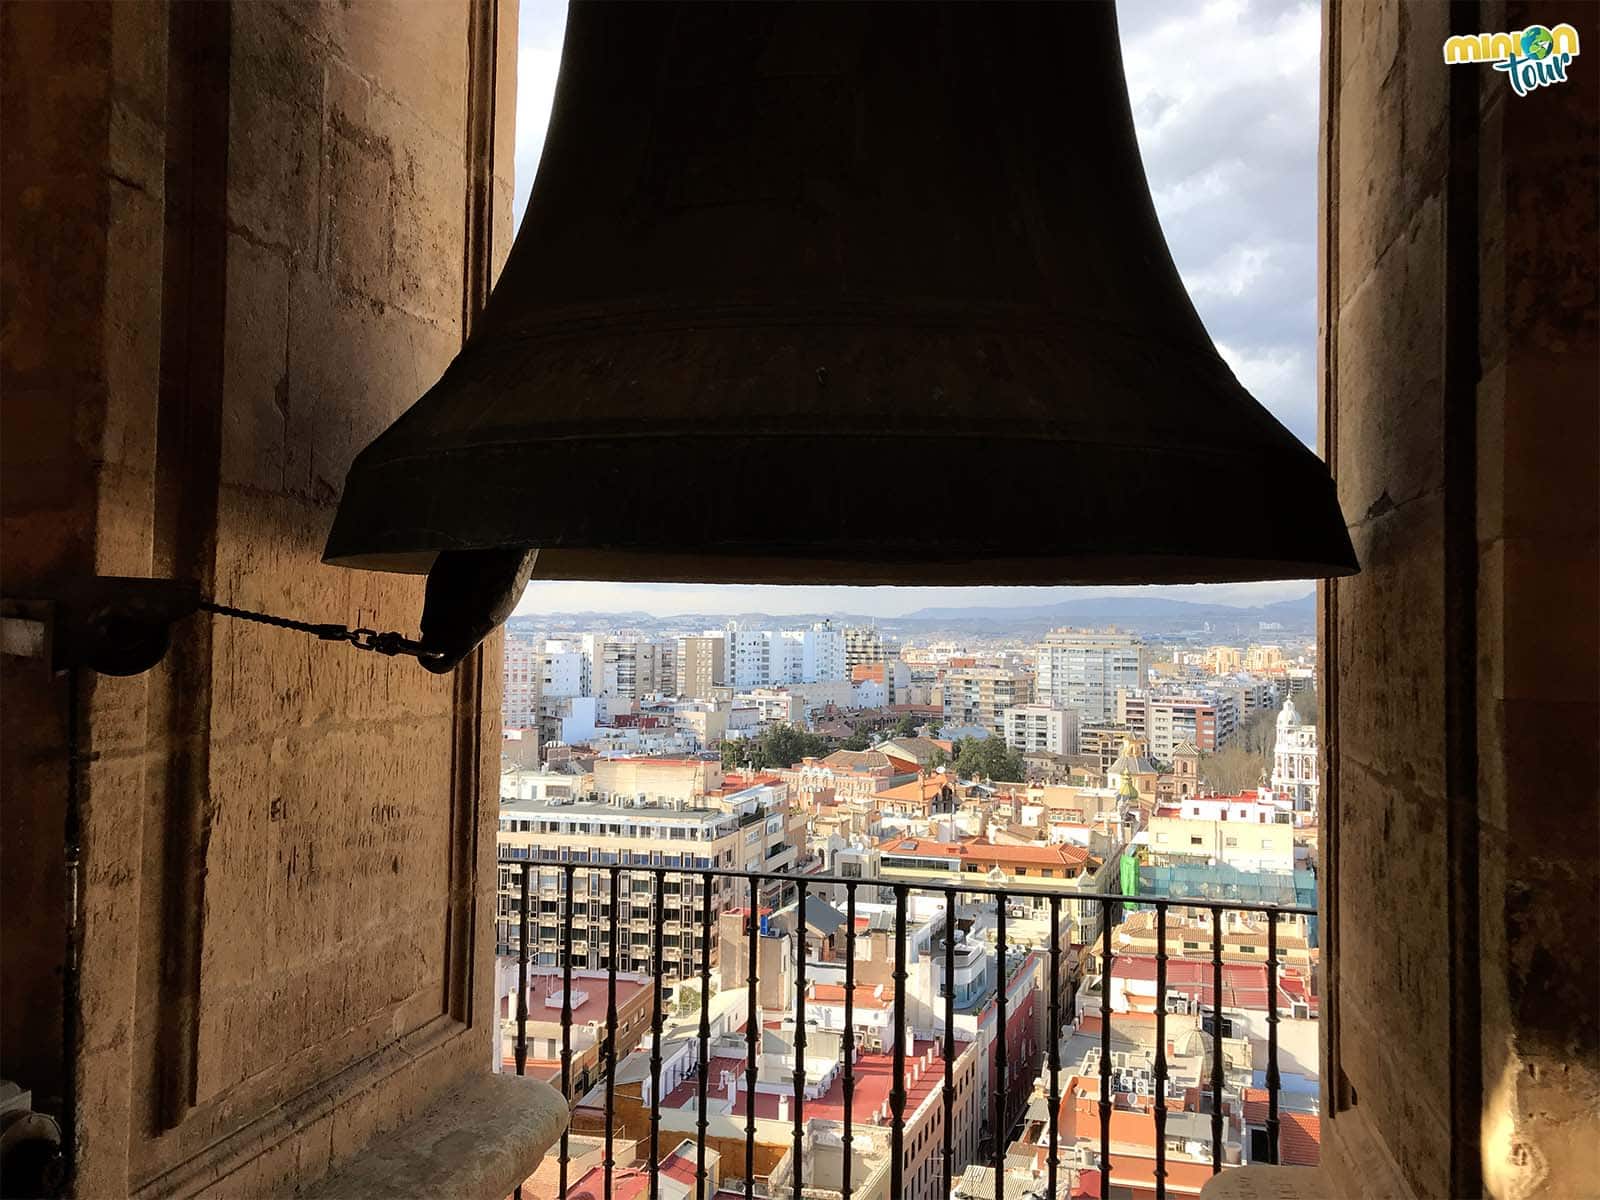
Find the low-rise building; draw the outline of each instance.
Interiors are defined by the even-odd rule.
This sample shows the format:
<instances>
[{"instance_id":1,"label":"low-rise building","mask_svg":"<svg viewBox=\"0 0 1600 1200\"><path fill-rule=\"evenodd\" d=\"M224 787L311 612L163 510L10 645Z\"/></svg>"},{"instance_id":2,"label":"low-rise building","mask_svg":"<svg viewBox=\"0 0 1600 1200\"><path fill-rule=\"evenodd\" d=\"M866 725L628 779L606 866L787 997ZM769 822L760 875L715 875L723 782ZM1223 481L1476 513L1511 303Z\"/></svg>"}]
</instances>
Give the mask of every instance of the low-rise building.
<instances>
[{"instance_id":1,"label":"low-rise building","mask_svg":"<svg viewBox=\"0 0 1600 1200\"><path fill-rule=\"evenodd\" d=\"M1003 736L1008 746L1026 753L1045 752L1057 755L1069 755L1078 753L1078 717L1074 710L1042 704L1030 704L1007 708L1003 714Z\"/></svg>"}]
</instances>

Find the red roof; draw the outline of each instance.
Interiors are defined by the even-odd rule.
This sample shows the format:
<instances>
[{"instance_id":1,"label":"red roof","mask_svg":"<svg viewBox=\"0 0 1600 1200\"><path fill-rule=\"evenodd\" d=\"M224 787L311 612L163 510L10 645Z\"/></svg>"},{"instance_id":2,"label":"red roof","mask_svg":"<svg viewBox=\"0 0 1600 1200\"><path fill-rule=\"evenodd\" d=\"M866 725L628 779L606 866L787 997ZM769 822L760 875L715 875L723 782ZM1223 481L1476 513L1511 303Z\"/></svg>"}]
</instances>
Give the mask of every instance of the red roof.
<instances>
[{"instance_id":1,"label":"red roof","mask_svg":"<svg viewBox=\"0 0 1600 1200\"><path fill-rule=\"evenodd\" d=\"M887 1112L893 1074L892 1054L860 1054L854 1068L854 1096L851 1106L853 1121L861 1124L872 1123L880 1110ZM944 1066L937 1042L930 1039L916 1039L907 1056L907 1069L926 1052L932 1052L929 1064L907 1090L906 1111L908 1115L942 1085ZM747 1111L748 1093L744 1089L746 1062L745 1058L712 1058L707 1067L708 1095L727 1095L720 1083L722 1070L729 1071L737 1083L737 1097L729 1116L741 1116ZM836 1073L827 1092L818 1098L804 1100L803 1117L839 1122L844 1116L843 1075ZM664 1108L696 1108L698 1096L698 1078L685 1080L663 1098ZM756 1091L755 1114L762 1119L778 1120L778 1093Z\"/></svg>"},{"instance_id":2,"label":"red roof","mask_svg":"<svg viewBox=\"0 0 1600 1200\"><path fill-rule=\"evenodd\" d=\"M1318 1115L1294 1112L1280 1114L1279 1158L1282 1165L1315 1166L1320 1163L1320 1119Z\"/></svg>"},{"instance_id":3,"label":"red roof","mask_svg":"<svg viewBox=\"0 0 1600 1200\"><path fill-rule=\"evenodd\" d=\"M1243 1090L1243 1116L1246 1124L1264 1124L1268 1117L1269 1095L1268 1090L1248 1087Z\"/></svg>"},{"instance_id":4,"label":"red roof","mask_svg":"<svg viewBox=\"0 0 1600 1200\"><path fill-rule=\"evenodd\" d=\"M985 864L1009 864L1019 866L1042 866L1081 869L1090 856L1085 848L1071 843L1040 845L1000 844L982 838L972 838L950 843L940 842L927 838L899 838L880 844L881 852L926 857L959 857Z\"/></svg>"}]
</instances>

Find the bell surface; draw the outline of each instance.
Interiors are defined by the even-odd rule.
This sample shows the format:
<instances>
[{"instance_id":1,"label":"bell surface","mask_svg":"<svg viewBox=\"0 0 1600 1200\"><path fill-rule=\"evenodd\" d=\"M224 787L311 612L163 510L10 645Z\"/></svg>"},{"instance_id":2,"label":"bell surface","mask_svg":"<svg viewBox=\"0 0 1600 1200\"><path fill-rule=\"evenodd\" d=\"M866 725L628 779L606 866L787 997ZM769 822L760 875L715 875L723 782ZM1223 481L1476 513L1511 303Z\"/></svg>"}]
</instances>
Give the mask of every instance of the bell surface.
<instances>
[{"instance_id":1,"label":"bell surface","mask_svg":"<svg viewBox=\"0 0 1600 1200\"><path fill-rule=\"evenodd\" d=\"M423 573L439 551L539 546L538 578L772 583L1007 584L1148 583L1320 577L1353 573L1356 561L1326 466L1244 390L1214 348L1180 281L1160 229L1141 166L1111 4L573 4L549 130L524 223L474 335L437 383L353 462L325 555L329 563ZM1219 511L1189 499L1244 480L1265 481L1271 500Z\"/></svg>"}]
</instances>

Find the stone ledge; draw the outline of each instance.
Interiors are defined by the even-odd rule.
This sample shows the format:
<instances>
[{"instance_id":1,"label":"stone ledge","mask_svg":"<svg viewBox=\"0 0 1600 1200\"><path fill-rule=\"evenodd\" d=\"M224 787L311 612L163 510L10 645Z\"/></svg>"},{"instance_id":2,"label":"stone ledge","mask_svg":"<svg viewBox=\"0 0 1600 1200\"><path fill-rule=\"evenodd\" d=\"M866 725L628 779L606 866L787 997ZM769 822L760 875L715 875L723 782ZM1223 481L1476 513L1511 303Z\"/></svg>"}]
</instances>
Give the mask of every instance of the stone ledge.
<instances>
[{"instance_id":1,"label":"stone ledge","mask_svg":"<svg viewBox=\"0 0 1600 1200\"><path fill-rule=\"evenodd\" d=\"M1202 1200L1341 1200L1327 1174L1317 1167L1255 1165L1222 1172L1208 1181L1201 1189Z\"/></svg>"},{"instance_id":2,"label":"stone ledge","mask_svg":"<svg viewBox=\"0 0 1600 1200\"><path fill-rule=\"evenodd\" d=\"M503 1200L532 1173L567 1124L568 1110L558 1091L542 1081L511 1075L486 1074L474 1077L444 1095L405 1126L374 1138L363 1150L314 1185L298 1193L300 1200L392 1200L446 1196Z\"/></svg>"}]
</instances>

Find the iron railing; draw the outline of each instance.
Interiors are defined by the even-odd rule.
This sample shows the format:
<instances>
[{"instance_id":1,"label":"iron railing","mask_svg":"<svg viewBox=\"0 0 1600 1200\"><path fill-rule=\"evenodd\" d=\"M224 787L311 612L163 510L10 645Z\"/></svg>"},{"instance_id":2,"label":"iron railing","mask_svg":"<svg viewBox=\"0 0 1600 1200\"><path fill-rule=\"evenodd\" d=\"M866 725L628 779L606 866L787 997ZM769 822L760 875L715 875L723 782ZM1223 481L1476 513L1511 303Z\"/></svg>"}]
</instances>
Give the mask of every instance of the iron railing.
<instances>
[{"instance_id":1,"label":"iron railing","mask_svg":"<svg viewBox=\"0 0 1600 1200\"><path fill-rule=\"evenodd\" d=\"M1046 903L1049 915L1047 1196L1060 1195L1061 901L1096 903L1101 915L1099 1102L1099 1162L1104 1196L1111 1186L1113 1070L1110 982L1116 959L1112 936L1118 910L1127 902L1154 908L1156 919L1152 1130L1155 1196L1166 1200L1168 1063L1166 1047L1169 908L1210 912L1212 984L1211 1121L1212 1174L1221 1172L1224 1160L1223 913L1263 913L1266 923L1267 1162L1279 1163L1278 922L1284 916L1314 917L1316 909L1291 905L1060 891L1029 887L754 872L684 866L501 859L500 866L521 868L514 1068L523 1075L527 1064L531 875L559 869L565 883L560 957L563 985L560 1074L563 1094L571 1103L573 895L577 871L608 873L611 922L607 969L607 1016L601 1051L605 1074L604 1197L612 1197L614 1176L617 970L624 935L619 906L623 878L644 875L654 878L648 1175L650 1200L660 1197L663 1006L662 948L668 877L702 883L695 1183L697 1200L708 1196L707 1146L713 881L719 878L749 883L746 1049L745 1196L802 1195L805 1184L806 896L810 887L841 887L846 895L842 1045L842 1196L852 1197L855 1071L855 959L858 888L892 893L894 917L894 1036L890 1112L890 1196L905 1195L905 1164L908 899L912 892L944 896L944 952L942 1193L948 1197L955 1181L956 919L963 904L993 902L997 971L996 990L995 1080L991 1096L991 1156L996 1200L1003 1200L1012 1119L1006 1112L1007 901L1025 898ZM793 888L796 899L792 1148L782 1189L757 1188L755 1103L760 1037L757 994L761 928L758 912L763 883ZM559 1195L568 1194L569 1134L563 1131L559 1151ZM586 965L593 968L592 935Z\"/></svg>"}]
</instances>

